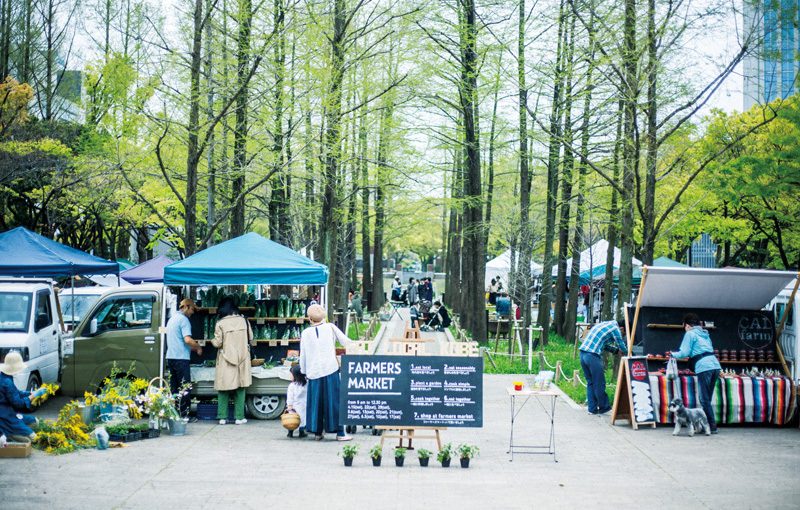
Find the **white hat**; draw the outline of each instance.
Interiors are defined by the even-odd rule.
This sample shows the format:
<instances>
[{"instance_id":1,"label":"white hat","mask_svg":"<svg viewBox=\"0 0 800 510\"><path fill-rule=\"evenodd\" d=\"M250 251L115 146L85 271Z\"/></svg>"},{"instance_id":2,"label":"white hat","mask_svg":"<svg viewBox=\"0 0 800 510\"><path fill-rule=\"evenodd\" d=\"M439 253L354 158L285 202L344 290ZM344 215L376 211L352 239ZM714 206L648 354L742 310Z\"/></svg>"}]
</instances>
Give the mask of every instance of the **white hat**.
<instances>
[{"instance_id":1,"label":"white hat","mask_svg":"<svg viewBox=\"0 0 800 510\"><path fill-rule=\"evenodd\" d=\"M25 370L27 366L23 361L21 354L16 351L10 351L5 357L5 363L0 364L0 372L12 376Z\"/></svg>"}]
</instances>

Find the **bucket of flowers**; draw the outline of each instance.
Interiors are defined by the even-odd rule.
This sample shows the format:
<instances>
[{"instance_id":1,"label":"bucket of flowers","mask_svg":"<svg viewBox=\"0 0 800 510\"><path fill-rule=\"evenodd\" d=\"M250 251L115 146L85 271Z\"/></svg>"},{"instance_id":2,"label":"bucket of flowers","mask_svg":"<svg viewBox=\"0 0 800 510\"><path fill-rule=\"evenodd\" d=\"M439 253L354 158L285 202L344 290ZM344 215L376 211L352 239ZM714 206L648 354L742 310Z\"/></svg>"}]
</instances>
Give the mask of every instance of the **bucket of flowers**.
<instances>
[{"instance_id":1,"label":"bucket of flowers","mask_svg":"<svg viewBox=\"0 0 800 510\"><path fill-rule=\"evenodd\" d=\"M169 430L171 435L184 435L186 428L186 420L182 419L178 410L177 402L184 396L188 394L191 388L191 383L184 383L174 395L166 385L158 386L151 384L143 394L138 396L136 400L141 409L150 416L151 428L159 429L161 424L165 422Z\"/></svg>"}]
</instances>

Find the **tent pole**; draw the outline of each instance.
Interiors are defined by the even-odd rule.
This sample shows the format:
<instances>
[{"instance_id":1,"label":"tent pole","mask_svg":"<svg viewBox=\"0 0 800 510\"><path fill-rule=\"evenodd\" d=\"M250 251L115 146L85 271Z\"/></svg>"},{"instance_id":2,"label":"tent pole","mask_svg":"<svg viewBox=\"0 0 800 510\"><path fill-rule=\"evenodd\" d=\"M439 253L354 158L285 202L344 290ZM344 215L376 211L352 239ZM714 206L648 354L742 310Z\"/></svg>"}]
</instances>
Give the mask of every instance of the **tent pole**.
<instances>
[{"instance_id":1,"label":"tent pole","mask_svg":"<svg viewBox=\"0 0 800 510\"><path fill-rule=\"evenodd\" d=\"M641 299L644 292L648 269L648 266L643 266L642 271L642 279L641 279L639 292L637 298L636 307L632 327L628 341L628 356L632 356L632 348L635 337L641 303Z\"/></svg>"},{"instance_id":2,"label":"tent pole","mask_svg":"<svg viewBox=\"0 0 800 510\"><path fill-rule=\"evenodd\" d=\"M71 275L70 279L71 283L71 324L73 331L76 325L75 322L75 305L74 282L74 275Z\"/></svg>"}]
</instances>

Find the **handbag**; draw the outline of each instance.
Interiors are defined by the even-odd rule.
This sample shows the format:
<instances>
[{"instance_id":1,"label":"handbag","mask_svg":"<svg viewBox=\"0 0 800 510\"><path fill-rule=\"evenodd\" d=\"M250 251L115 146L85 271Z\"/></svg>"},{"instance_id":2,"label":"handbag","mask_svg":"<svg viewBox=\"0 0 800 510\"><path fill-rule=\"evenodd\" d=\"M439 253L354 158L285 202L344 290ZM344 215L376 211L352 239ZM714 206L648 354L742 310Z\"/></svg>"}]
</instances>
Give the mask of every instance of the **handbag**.
<instances>
[{"instance_id":1,"label":"handbag","mask_svg":"<svg viewBox=\"0 0 800 510\"><path fill-rule=\"evenodd\" d=\"M677 362L675 358L670 357L667 363L666 372L666 376L668 380L673 380L677 378L678 374Z\"/></svg>"}]
</instances>

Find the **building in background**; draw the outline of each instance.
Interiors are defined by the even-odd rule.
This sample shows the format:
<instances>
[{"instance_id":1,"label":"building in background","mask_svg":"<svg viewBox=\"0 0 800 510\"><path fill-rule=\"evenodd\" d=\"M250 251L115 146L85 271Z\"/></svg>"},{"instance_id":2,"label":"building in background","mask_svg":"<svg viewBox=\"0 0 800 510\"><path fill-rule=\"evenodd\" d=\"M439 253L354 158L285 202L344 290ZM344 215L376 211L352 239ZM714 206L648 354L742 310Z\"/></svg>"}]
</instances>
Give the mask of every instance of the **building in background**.
<instances>
[{"instance_id":1,"label":"building in background","mask_svg":"<svg viewBox=\"0 0 800 510\"><path fill-rule=\"evenodd\" d=\"M748 110L754 105L767 103L778 98L785 98L800 91L798 84L798 55L800 55L800 31L798 27L798 11L800 11L800 0L744 0L744 23L746 40L755 45L743 61L744 87L744 110Z\"/></svg>"}]
</instances>

